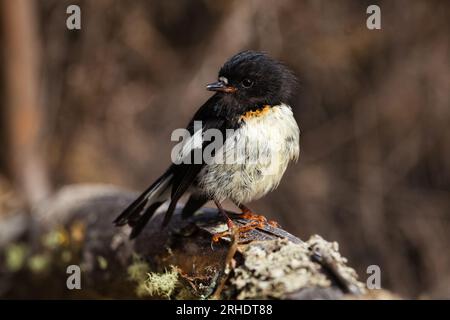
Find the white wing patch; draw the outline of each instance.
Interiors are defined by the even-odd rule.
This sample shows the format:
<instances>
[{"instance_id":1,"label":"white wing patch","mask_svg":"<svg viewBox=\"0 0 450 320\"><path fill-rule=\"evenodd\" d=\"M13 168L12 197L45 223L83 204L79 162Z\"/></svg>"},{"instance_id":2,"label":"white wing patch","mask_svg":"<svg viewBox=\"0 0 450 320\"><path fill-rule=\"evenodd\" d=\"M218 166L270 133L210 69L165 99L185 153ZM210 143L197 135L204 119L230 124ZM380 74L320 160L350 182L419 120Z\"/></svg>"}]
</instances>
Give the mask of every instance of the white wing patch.
<instances>
[{"instance_id":1,"label":"white wing patch","mask_svg":"<svg viewBox=\"0 0 450 320\"><path fill-rule=\"evenodd\" d=\"M182 159L190 158L191 152L195 149L201 149L202 145L203 135L203 129L201 128L194 132L194 134L186 139L183 144L181 149L178 154L177 160L179 160L178 164L179 163L180 163L184 160Z\"/></svg>"}]
</instances>

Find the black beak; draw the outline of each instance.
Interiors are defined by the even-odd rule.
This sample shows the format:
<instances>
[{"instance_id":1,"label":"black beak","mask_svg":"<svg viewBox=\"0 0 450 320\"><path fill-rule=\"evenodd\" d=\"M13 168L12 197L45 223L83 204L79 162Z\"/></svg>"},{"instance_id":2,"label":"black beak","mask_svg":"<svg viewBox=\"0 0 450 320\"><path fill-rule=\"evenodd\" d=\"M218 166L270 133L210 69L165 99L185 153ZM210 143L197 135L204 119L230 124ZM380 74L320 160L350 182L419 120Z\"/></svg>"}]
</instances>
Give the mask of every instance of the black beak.
<instances>
[{"instance_id":1,"label":"black beak","mask_svg":"<svg viewBox=\"0 0 450 320\"><path fill-rule=\"evenodd\" d=\"M210 91L218 91L222 92L231 93L236 91L236 88L232 86L229 86L222 81L218 81L207 85L206 89Z\"/></svg>"},{"instance_id":2,"label":"black beak","mask_svg":"<svg viewBox=\"0 0 450 320\"><path fill-rule=\"evenodd\" d=\"M226 88L226 84L224 82L220 81L219 81L207 85L206 89L210 91L222 91Z\"/></svg>"}]
</instances>

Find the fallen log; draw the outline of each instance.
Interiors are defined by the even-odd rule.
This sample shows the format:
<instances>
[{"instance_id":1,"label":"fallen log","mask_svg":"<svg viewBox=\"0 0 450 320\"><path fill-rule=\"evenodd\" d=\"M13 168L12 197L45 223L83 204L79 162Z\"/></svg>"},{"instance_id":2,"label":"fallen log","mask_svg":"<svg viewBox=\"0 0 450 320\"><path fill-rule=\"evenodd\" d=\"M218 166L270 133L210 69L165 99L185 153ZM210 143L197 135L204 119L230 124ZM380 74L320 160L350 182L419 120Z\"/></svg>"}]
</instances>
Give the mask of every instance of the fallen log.
<instances>
[{"instance_id":1,"label":"fallen log","mask_svg":"<svg viewBox=\"0 0 450 320\"><path fill-rule=\"evenodd\" d=\"M0 296L4 298L131 298L208 299L332 299L364 297L366 290L354 271L340 254L337 243L327 242L319 236L313 236L307 241L303 241L280 228L268 226L250 231L244 240L232 236L223 239L218 243L211 244L212 234L225 230L227 226L215 209L203 208L191 218L182 220L179 207L167 228L161 228L163 207L155 216L137 239L129 241L129 228L117 228L111 223L117 214L135 198L136 193L109 186L83 185L67 186L37 207L27 219L23 214L14 216L14 221L0 221L0 230L18 230L0 241ZM81 289L71 288L69 282L74 279L71 271L80 268ZM242 225L248 222L231 213L236 224ZM27 227L16 227L25 223Z\"/></svg>"}]
</instances>

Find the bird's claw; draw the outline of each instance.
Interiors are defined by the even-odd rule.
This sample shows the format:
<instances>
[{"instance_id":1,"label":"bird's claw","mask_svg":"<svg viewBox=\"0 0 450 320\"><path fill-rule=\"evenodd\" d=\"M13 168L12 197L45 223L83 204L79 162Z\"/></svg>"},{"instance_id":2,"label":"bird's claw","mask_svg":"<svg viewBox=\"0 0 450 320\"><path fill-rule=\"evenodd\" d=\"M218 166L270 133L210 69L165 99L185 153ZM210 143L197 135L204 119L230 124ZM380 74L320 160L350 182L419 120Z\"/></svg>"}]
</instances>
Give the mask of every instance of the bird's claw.
<instances>
[{"instance_id":1,"label":"bird's claw","mask_svg":"<svg viewBox=\"0 0 450 320\"><path fill-rule=\"evenodd\" d=\"M239 217L247 220L259 221L258 222L262 223L262 226L267 225L269 225L273 227L279 228L280 226L276 221L272 220L267 220L267 218L261 215L259 215L255 213L246 207L245 206L242 210L242 214Z\"/></svg>"},{"instance_id":2,"label":"bird's claw","mask_svg":"<svg viewBox=\"0 0 450 320\"><path fill-rule=\"evenodd\" d=\"M246 239L248 235L248 232L254 229L259 228L263 228L265 223L261 221L253 221L249 223L239 227L233 225L233 227L225 231L217 233L212 236L211 243L211 248L213 248L214 243L218 242L223 238L228 236L232 236L232 234L236 234L238 238L238 240L242 239Z\"/></svg>"}]
</instances>

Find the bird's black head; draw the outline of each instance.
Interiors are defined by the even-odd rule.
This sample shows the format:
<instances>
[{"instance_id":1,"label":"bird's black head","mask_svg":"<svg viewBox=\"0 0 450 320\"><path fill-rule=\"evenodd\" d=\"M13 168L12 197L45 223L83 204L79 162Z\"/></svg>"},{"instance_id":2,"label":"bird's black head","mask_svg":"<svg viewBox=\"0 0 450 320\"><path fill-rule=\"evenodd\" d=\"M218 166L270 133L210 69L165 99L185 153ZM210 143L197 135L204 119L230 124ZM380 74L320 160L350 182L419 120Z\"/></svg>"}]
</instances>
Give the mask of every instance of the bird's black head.
<instances>
[{"instance_id":1,"label":"bird's black head","mask_svg":"<svg viewBox=\"0 0 450 320\"><path fill-rule=\"evenodd\" d=\"M223 99L233 100L240 105L244 105L250 108L266 105L273 106L283 103L288 103L296 87L296 79L292 72L283 64L271 58L264 53L252 51L245 51L235 55L223 65L219 72L218 82L213 83L207 86L207 90L216 91L223 95Z\"/></svg>"}]
</instances>

